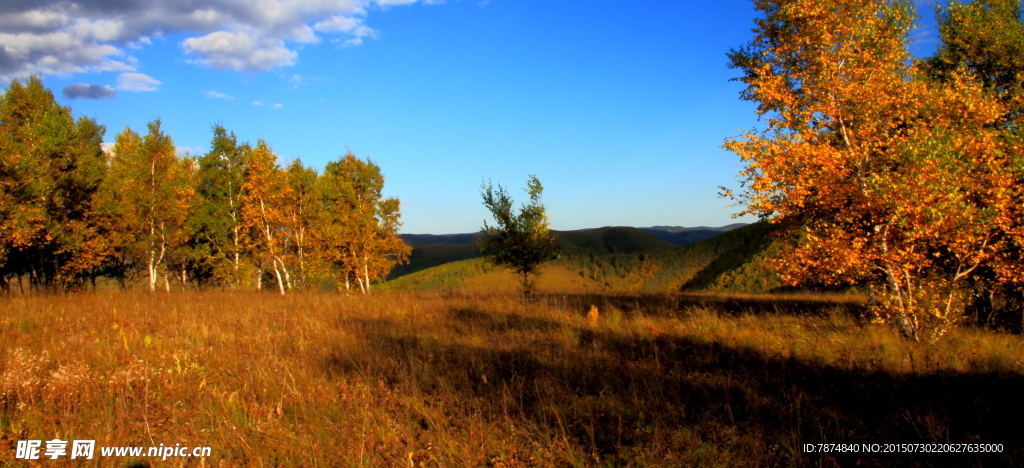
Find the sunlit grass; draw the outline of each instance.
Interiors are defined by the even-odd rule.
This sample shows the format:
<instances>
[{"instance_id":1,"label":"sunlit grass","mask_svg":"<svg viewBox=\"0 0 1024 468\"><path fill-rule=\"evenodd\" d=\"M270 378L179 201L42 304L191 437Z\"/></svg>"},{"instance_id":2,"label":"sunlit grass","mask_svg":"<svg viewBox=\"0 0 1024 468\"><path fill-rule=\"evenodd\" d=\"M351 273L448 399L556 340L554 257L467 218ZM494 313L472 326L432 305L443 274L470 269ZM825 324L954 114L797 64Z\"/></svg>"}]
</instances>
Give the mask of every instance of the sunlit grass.
<instances>
[{"instance_id":1,"label":"sunlit grass","mask_svg":"<svg viewBox=\"0 0 1024 468\"><path fill-rule=\"evenodd\" d=\"M858 319L856 298L834 297L554 295L526 304L517 295L388 293L369 297L328 294L290 295L212 292L174 295L89 294L53 297L8 297L0 305L0 464L12 462L16 439L96 439L98 445L181 445L213 447L207 466L781 466L805 463L846 465L859 459L871 467L936 463L937 458L919 455L807 455L799 452L803 443L972 442L1005 444L1005 453L975 459L1003 464L1020 443L999 429L1024 417L1020 400L1024 363L1021 337L965 327L934 346L903 340L893 330ZM103 465L125 465L129 460L101 459Z\"/></svg>"}]
</instances>

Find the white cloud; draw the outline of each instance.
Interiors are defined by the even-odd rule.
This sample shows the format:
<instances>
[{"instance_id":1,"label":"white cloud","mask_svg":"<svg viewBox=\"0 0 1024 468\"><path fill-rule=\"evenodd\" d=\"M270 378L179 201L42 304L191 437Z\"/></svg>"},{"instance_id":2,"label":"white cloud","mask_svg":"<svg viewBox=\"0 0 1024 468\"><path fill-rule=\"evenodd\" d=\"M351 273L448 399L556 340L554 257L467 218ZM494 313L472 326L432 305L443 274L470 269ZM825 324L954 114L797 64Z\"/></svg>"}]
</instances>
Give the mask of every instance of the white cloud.
<instances>
[{"instance_id":1,"label":"white cloud","mask_svg":"<svg viewBox=\"0 0 1024 468\"><path fill-rule=\"evenodd\" d=\"M151 39L180 34L187 36L180 44L185 52L193 57L192 62L215 68L245 71L261 71L295 64L299 54L293 44L313 44L321 40L318 34L333 35L332 40L358 46L366 38L376 38L378 33L364 23L369 11L414 3L438 3L430 0L160 0L134 1L94 0L35 0L28 1L0 2L0 82L26 77L33 73L64 75L74 73L111 71L123 73L136 71L135 60L128 54L151 43Z\"/></svg>"},{"instance_id":2,"label":"white cloud","mask_svg":"<svg viewBox=\"0 0 1024 468\"><path fill-rule=\"evenodd\" d=\"M352 30L359 26L362 22L361 18L346 16L333 16L315 24L313 27L316 31L327 32L347 32Z\"/></svg>"},{"instance_id":3,"label":"white cloud","mask_svg":"<svg viewBox=\"0 0 1024 468\"><path fill-rule=\"evenodd\" d=\"M263 102L259 101L253 101L252 105L253 104L255 106L263 106L264 104Z\"/></svg>"},{"instance_id":4,"label":"white cloud","mask_svg":"<svg viewBox=\"0 0 1024 468\"><path fill-rule=\"evenodd\" d=\"M281 66L293 65L298 54L294 51L287 49L282 40L271 38L261 38L251 34L218 31L199 38L188 38L183 43L186 52L199 57L195 61L217 69L228 69L242 71L264 71Z\"/></svg>"},{"instance_id":5,"label":"white cloud","mask_svg":"<svg viewBox=\"0 0 1024 468\"><path fill-rule=\"evenodd\" d=\"M275 109L278 109L283 107L282 104L278 103L276 103L271 106L271 107Z\"/></svg>"},{"instance_id":6,"label":"white cloud","mask_svg":"<svg viewBox=\"0 0 1024 468\"><path fill-rule=\"evenodd\" d=\"M144 74L138 73L123 73L118 78L118 89L135 92L145 92L157 90L161 82Z\"/></svg>"},{"instance_id":7,"label":"white cloud","mask_svg":"<svg viewBox=\"0 0 1024 468\"><path fill-rule=\"evenodd\" d=\"M211 98L224 99L232 100L235 99L234 97L224 94L214 90L213 90L206 92L206 96Z\"/></svg>"}]
</instances>

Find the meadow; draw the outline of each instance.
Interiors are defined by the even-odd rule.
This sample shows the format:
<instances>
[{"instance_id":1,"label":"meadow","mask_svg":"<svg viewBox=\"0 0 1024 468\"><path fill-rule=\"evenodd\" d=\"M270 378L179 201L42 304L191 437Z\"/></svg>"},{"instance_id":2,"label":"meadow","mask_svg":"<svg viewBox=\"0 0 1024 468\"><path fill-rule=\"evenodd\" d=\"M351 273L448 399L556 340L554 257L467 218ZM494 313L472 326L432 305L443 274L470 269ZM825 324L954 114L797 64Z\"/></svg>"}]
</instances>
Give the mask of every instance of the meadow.
<instances>
[{"instance_id":1,"label":"meadow","mask_svg":"<svg viewBox=\"0 0 1024 468\"><path fill-rule=\"evenodd\" d=\"M0 299L0 466L26 466L14 458L17 440L95 439L98 446L211 446L209 458L135 459L97 456L93 461L39 460L29 466L393 466L397 467L784 466L1018 466L1024 464L1019 422L1024 420L1024 341L1021 336L967 326L932 345L904 340L894 330L864 318L864 299L856 296L681 294L546 294L530 303L515 294L452 291L445 293L386 292L367 297L324 293L292 294L205 292L172 294L89 293L54 296L10 296ZM803 453L804 443L1002 443L1001 454Z\"/></svg>"}]
</instances>

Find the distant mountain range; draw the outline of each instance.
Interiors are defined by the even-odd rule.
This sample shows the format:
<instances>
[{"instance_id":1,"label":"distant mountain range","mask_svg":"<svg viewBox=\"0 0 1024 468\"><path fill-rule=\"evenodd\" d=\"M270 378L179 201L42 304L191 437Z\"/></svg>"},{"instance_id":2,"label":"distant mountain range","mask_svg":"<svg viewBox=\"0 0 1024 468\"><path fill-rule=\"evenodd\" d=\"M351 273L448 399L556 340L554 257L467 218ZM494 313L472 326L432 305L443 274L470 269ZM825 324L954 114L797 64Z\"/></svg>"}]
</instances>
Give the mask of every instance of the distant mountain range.
<instances>
[{"instance_id":1,"label":"distant mountain range","mask_svg":"<svg viewBox=\"0 0 1024 468\"><path fill-rule=\"evenodd\" d=\"M686 245L716 236L722 233L749 225L745 223L736 223L720 227L690 227L668 226L656 226L640 229L654 235L659 238L677 246Z\"/></svg>"},{"instance_id":2,"label":"distant mountain range","mask_svg":"<svg viewBox=\"0 0 1024 468\"><path fill-rule=\"evenodd\" d=\"M739 228L748 225L748 223L736 223L720 227L708 227L704 226L696 227L666 226L654 226L640 229L651 231L664 231L672 233L677 233L689 231L711 231L724 232Z\"/></svg>"},{"instance_id":3,"label":"distant mountain range","mask_svg":"<svg viewBox=\"0 0 1024 468\"><path fill-rule=\"evenodd\" d=\"M622 236L624 232L637 229L647 232L674 245L683 245L714 236L747 225L746 223L737 223L719 227L704 227L656 226L639 228L627 227L607 227L566 231L552 231L558 236L569 235L572 239L580 240L590 235L581 233L591 233L598 232L602 233L613 232L617 235ZM413 246L428 244L463 244L474 243L479 237L481 233L464 233L460 234L401 234L400 236L408 245ZM693 237L700 237L695 240L685 240L687 234Z\"/></svg>"}]
</instances>

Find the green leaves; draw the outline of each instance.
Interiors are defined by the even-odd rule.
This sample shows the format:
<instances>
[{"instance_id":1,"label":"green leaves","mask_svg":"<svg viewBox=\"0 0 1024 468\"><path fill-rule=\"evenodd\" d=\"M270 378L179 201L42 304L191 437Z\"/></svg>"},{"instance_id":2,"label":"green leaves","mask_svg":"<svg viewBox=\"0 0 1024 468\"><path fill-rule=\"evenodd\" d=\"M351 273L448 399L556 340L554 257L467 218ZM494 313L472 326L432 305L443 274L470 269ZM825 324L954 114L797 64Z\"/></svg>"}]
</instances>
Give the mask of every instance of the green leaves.
<instances>
[{"instance_id":1,"label":"green leaves","mask_svg":"<svg viewBox=\"0 0 1024 468\"><path fill-rule=\"evenodd\" d=\"M221 125L214 125L210 152L197 158L178 156L172 138L162 131L159 119L149 123L145 136L127 127L118 135L110 155L101 150L104 128L86 117L74 122L70 109L58 105L36 76L24 85L16 80L0 98L0 289L9 289L11 280L27 275L31 286L40 289L66 289L102 275L113 277L127 289L145 272L152 292L161 278L169 291L172 278L184 287L189 278L199 285L261 286L265 272L273 275L281 291L309 286L309 279L321 279L331 273L339 283L368 292L372 282L385 276L396 262L406 261L411 249L396 236L401 225L399 199L382 197L384 177L377 165L350 154L328 164L323 177L297 160L282 168L266 141L253 146L240 142Z\"/></svg>"},{"instance_id":2,"label":"green leaves","mask_svg":"<svg viewBox=\"0 0 1024 468\"><path fill-rule=\"evenodd\" d=\"M114 225L109 229L116 238L114 248L120 258L127 259L121 265L123 277L118 279L126 286L132 275L131 270L145 269L149 278L149 290L155 291L158 277L161 273L169 290L169 282L166 261L188 238L186 220L190 213L195 194L194 165L178 157L172 138L161 131L161 123L158 119L148 124L148 133L144 138L130 128L126 128L117 137L110 164L110 173L104 182L101 209L107 213L106 219Z\"/></svg>"},{"instance_id":3,"label":"green leaves","mask_svg":"<svg viewBox=\"0 0 1024 468\"><path fill-rule=\"evenodd\" d=\"M513 213L513 202L507 191L499 184L496 190L490 182L481 185L483 202L495 219L496 225L491 227L485 219L482 231L483 238L479 245L482 254L495 265L502 265L513 269L520 275L526 297L532 296L536 277L543 262L559 258L560 247L557 240L550 232L547 216L541 198L543 187L536 175L530 175L526 190L532 202L522 205L518 215Z\"/></svg>"},{"instance_id":4,"label":"green leaves","mask_svg":"<svg viewBox=\"0 0 1024 468\"><path fill-rule=\"evenodd\" d=\"M367 294L372 281L385 277L396 263L405 262L412 250L397 236L400 225L400 201L395 198L383 198L384 178L379 166L368 159L363 161L350 152L337 161L328 162L320 183L325 216L323 226L319 233L321 249L340 285L344 284L347 290L354 284Z\"/></svg>"},{"instance_id":5,"label":"green leaves","mask_svg":"<svg viewBox=\"0 0 1024 468\"><path fill-rule=\"evenodd\" d=\"M29 273L35 286L51 289L65 289L80 284L86 272L99 264L102 248L93 216L93 196L104 173L103 154L100 145L104 129L89 118L73 119L70 109L56 104L51 92L43 86L38 77L32 77L26 85L14 80L0 100L0 288L7 288L9 279Z\"/></svg>"}]
</instances>

